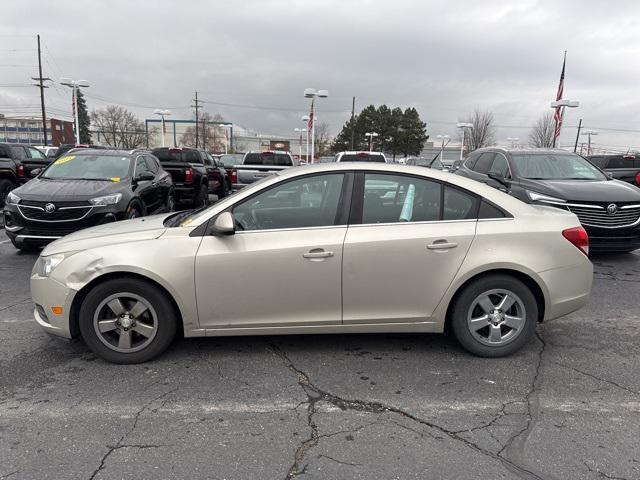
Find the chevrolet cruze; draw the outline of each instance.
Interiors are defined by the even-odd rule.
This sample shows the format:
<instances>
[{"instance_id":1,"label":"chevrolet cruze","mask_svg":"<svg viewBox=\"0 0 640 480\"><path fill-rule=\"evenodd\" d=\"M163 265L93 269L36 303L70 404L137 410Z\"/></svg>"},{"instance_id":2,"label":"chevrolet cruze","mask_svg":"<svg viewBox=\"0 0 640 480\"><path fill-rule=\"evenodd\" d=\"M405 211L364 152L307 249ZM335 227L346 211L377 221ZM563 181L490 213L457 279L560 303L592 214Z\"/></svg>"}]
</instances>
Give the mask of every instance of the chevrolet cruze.
<instances>
[{"instance_id":1,"label":"chevrolet cruze","mask_svg":"<svg viewBox=\"0 0 640 480\"><path fill-rule=\"evenodd\" d=\"M514 353L531 339L537 322L554 319L579 309L589 300L593 269L588 257L588 237L575 214L552 207L530 205L476 181L430 169L390 164L344 162L289 169L264 179L205 209L124 221L85 229L48 244L35 264L30 281L36 320L46 332L68 338L81 337L97 355L114 363L135 363L149 360L165 350L179 331L187 337L272 334L451 331L465 349L477 355L495 357Z\"/></svg>"}]
</instances>

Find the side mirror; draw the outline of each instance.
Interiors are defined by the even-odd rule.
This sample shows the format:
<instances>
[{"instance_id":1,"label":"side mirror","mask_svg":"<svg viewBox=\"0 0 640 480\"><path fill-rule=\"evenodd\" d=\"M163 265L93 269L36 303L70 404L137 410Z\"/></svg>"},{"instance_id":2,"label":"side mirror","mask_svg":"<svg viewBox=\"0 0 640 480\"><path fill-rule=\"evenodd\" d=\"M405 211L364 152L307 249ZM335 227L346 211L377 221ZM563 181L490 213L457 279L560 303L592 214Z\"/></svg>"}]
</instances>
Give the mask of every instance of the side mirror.
<instances>
[{"instance_id":1,"label":"side mirror","mask_svg":"<svg viewBox=\"0 0 640 480\"><path fill-rule=\"evenodd\" d=\"M134 180L137 182L142 181L151 181L155 179L155 175L153 173L149 172L143 172L136 176Z\"/></svg>"},{"instance_id":2,"label":"side mirror","mask_svg":"<svg viewBox=\"0 0 640 480\"><path fill-rule=\"evenodd\" d=\"M38 176L43 170L42 168L36 168L30 171L30 177L32 177L33 178Z\"/></svg>"},{"instance_id":3,"label":"side mirror","mask_svg":"<svg viewBox=\"0 0 640 480\"><path fill-rule=\"evenodd\" d=\"M503 175L495 173L488 173L488 177L493 180L499 183L508 189L511 187L511 182L504 177Z\"/></svg>"},{"instance_id":4,"label":"side mirror","mask_svg":"<svg viewBox=\"0 0 640 480\"><path fill-rule=\"evenodd\" d=\"M226 236L235 234L235 220L232 214L228 211L222 213L217 216L209 230L210 235L217 236Z\"/></svg>"}]
</instances>

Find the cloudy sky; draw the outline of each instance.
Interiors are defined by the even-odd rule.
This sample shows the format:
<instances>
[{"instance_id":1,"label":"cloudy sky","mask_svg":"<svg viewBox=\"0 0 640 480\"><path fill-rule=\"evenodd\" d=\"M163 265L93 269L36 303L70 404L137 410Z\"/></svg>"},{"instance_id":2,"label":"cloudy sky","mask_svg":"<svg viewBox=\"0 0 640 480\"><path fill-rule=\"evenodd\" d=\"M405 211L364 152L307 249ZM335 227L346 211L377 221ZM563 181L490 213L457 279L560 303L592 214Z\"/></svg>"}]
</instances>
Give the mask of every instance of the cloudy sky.
<instances>
[{"instance_id":1,"label":"cloudy sky","mask_svg":"<svg viewBox=\"0 0 640 480\"><path fill-rule=\"evenodd\" d=\"M531 124L547 110L556 92L564 49L568 51L565 97L581 101L580 108L567 111L561 144L573 143L578 120L600 132L593 142L622 150L630 146L640 148L640 24L640 1L547 0L485 1L461 0L328 0L320 1L286 0L126 0L122 1L3 0L0 18L0 114L37 114L38 91L27 84L36 73L35 34L42 35L45 75L57 80L61 76L90 80L88 102L90 110L111 103L123 104L144 118L152 117L153 108L171 108L176 118L191 118L193 91L198 90L206 111L222 114L227 120L264 133L291 135L309 104L302 94L305 87L327 88L331 97L318 103L318 119L328 122L334 134L349 117L352 96L356 95L356 110L370 104L418 108L432 138L439 134L455 135L455 122L476 107L494 111L499 143L513 136L525 141ZM70 93L63 87L47 89L47 103L52 114L69 115Z\"/></svg>"}]
</instances>

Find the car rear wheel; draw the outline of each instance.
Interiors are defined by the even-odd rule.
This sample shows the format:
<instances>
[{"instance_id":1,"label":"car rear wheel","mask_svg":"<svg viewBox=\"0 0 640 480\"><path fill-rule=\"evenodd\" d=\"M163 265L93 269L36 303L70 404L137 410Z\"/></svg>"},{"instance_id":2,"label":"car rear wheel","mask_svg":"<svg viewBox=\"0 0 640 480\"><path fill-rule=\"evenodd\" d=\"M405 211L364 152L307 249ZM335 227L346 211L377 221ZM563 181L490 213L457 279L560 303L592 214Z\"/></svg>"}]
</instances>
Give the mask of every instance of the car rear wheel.
<instances>
[{"instance_id":1,"label":"car rear wheel","mask_svg":"<svg viewBox=\"0 0 640 480\"><path fill-rule=\"evenodd\" d=\"M0 208L4 207L5 205L6 198L10 191L14 189L15 187L13 183L10 180L6 179L0 179Z\"/></svg>"},{"instance_id":2,"label":"car rear wheel","mask_svg":"<svg viewBox=\"0 0 640 480\"><path fill-rule=\"evenodd\" d=\"M81 306L79 326L82 337L89 348L100 357L107 361L122 364L131 364L145 362L155 357L168 348L175 336L177 329L177 317L172 305L158 288L144 281L130 278L110 280L98 285L90 291Z\"/></svg>"},{"instance_id":3,"label":"car rear wheel","mask_svg":"<svg viewBox=\"0 0 640 480\"><path fill-rule=\"evenodd\" d=\"M509 275L491 275L478 279L467 285L457 297L452 311L451 324L454 335L462 346L471 353L484 357L499 357L511 354L518 350L529 341L534 334L538 315L536 299L531 291L523 282Z\"/></svg>"},{"instance_id":4,"label":"car rear wheel","mask_svg":"<svg viewBox=\"0 0 640 480\"><path fill-rule=\"evenodd\" d=\"M169 212L174 212L175 210L175 200L173 192L169 192L167 196L166 203L166 211Z\"/></svg>"},{"instance_id":5,"label":"car rear wheel","mask_svg":"<svg viewBox=\"0 0 640 480\"><path fill-rule=\"evenodd\" d=\"M198 208L206 206L209 202L208 197L208 189L207 185L203 184L201 186L195 201L195 207Z\"/></svg>"}]
</instances>

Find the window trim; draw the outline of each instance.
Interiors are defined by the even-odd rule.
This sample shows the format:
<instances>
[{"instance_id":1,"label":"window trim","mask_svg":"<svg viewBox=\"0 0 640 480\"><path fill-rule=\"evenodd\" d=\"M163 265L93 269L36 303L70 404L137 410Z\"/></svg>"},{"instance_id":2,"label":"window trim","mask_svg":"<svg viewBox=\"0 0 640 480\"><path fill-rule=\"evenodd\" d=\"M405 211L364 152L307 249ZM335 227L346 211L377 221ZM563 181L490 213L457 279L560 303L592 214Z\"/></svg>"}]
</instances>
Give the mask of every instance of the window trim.
<instances>
[{"instance_id":1,"label":"window trim","mask_svg":"<svg viewBox=\"0 0 640 480\"><path fill-rule=\"evenodd\" d=\"M417 176L417 175L404 172L397 172L369 170L358 170L355 174L355 178L352 199L351 203L352 207L349 218L349 226L375 226L415 224L428 224L432 223L477 221L480 205L485 198L473 192L448 182L429 177ZM364 196L365 174L379 174L395 176L404 176L421 180L434 182L440 184L440 219L431 221L416 221L402 222L380 223L362 223ZM448 220L443 220L444 212L444 192L447 187L457 190L472 197L475 200L474 211L475 218L470 219ZM504 209L497 207L498 208L504 212Z\"/></svg>"},{"instance_id":2,"label":"window trim","mask_svg":"<svg viewBox=\"0 0 640 480\"><path fill-rule=\"evenodd\" d=\"M342 188L336 209L336 214L333 225L329 225L305 227L294 227L267 229L251 230L236 230L235 234L244 234L270 232L287 231L310 230L332 228L340 228L347 227L352 197L354 175L354 171L329 171L325 172L314 172L303 175L285 179L260 190L228 207L211 218L205 223L212 224L217 216L225 212L229 212L233 214L233 210L237 207L254 198L273 189L295 181L310 177L317 177L329 175L343 174ZM206 235L209 230L208 225L203 234Z\"/></svg>"}]
</instances>

